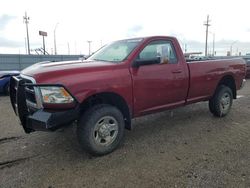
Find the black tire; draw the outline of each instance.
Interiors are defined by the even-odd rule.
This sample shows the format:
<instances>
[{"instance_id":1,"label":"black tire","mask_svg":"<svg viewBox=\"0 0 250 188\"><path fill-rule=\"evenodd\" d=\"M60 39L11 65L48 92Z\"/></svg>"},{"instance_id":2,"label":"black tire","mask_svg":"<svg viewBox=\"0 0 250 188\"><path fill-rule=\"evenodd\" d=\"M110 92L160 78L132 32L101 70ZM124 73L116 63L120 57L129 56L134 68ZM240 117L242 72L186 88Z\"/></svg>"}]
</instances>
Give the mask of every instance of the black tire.
<instances>
[{"instance_id":1,"label":"black tire","mask_svg":"<svg viewBox=\"0 0 250 188\"><path fill-rule=\"evenodd\" d=\"M208 105L209 103L209 109L212 114L216 113L215 112L214 105L213 100L214 102L213 98L213 96L209 101Z\"/></svg>"},{"instance_id":2,"label":"black tire","mask_svg":"<svg viewBox=\"0 0 250 188\"><path fill-rule=\"evenodd\" d=\"M9 92L10 86L10 84L8 82L4 87L4 93L5 95L9 95L9 94L10 90Z\"/></svg>"},{"instance_id":3,"label":"black tire","mask_svg":"<svg viewBox=\"0 0 250 188\"><path fill-rule=\"evenodd\" d=\"M233 97L232 90L228 87L224 85L220 85L216 90L215 94L214 95L209 101L209 109L212 114L218 117L222 117L226 116L229 112L231 108L233 101Z\"/></svg>"},{"instance_id":4,"label":"black tire","mask_svg":"<svg viewBox=\"0 0 250 188\"><path fill-rule=\"evenodd\" d=\"M109 105L103 104L94 106L85 112L78 123L77 132L78 139L80 144L83 148L86 151L90 154L95 156L99 156L104 155L110 153L116 149L120 144L123 139L124 135L125 122L122 114L116 107ZM111 130L113 126L116 130Z\"/></svg>"}]
</instances>

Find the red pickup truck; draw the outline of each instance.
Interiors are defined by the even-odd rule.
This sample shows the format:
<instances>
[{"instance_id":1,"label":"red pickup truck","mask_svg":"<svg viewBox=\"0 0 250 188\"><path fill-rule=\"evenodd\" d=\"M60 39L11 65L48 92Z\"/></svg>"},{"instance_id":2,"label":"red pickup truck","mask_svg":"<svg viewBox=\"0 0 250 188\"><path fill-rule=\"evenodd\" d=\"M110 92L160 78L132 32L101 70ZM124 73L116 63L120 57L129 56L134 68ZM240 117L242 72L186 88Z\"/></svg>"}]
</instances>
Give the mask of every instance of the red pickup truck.
<instances>
[{"instance_id":1,"label":"red pickup truck","mask_svg":"<svg viewBox=\"0 0 250 188\"><path fill-rule=\"evenodd\" d=\"M131 129L131 119L143 115L202 101L209 101L209 108L212 114L219 117L223 117L229 113L233 101L237 95L237 90L243 86L246 72L246 65L243 59L232 59L186 62L177 39L173 37L155 36L143 38L136 38L117 41L105 46L84 61L54 62L41 62L29 67L21 72L20 76L12 77L10 85L10 98L14 111L19 117L26 134L38 130L54 130L73 121L77 122L77 136L82 147L92 155L103 155L111 152L118 147L124 135L124 128Z\"/></svg>"}]
</instances>

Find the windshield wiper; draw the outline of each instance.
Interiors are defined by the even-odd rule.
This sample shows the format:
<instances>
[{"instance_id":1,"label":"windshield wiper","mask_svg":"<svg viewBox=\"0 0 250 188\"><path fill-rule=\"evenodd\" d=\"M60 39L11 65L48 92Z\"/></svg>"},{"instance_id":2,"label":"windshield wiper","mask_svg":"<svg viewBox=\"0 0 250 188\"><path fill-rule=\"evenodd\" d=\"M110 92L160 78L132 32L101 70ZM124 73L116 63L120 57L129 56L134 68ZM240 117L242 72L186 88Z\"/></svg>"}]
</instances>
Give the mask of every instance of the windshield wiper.
<instances>
[{"instance_id":1,"label":"windshield wiper","mask_svg":"<svg viewBox=\"0 0 250 188\"><path fill-rule=\"evenodd\" d=\"M99 61L106 61L108 60L98 59L92 59L90 60Z\"/></svg>"},{"instance_id":2,"label":"windshield wiper","mask_svg":"<svg viewBox=\"0 0 250 188\"><path fill-rule=\"evenodd\" d=\"M121 61L115 60L110 60L96 59L92 59L90 60L98 61L111 62L115 62L113 63L119 62Z\"/></svg>"}]
</instances>

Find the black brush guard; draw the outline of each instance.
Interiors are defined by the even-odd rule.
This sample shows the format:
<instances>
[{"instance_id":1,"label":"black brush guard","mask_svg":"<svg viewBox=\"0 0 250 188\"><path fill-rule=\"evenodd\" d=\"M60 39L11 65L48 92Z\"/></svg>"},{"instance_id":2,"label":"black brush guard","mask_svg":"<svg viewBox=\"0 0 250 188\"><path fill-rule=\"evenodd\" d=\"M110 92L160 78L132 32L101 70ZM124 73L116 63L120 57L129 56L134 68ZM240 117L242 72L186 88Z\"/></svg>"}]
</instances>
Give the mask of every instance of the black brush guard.
<instances>
[{"instance_id":1,"label":"black brush guard","mask_svg":"<svg viewBox=\"0 0 250 188\"><path fill-rule=\"evenodd\" d=\"M54 112L46 111L42 109L31 110L31 107L27 106L26 99L25 89L26 85L25 80L18 76L17 77L13 76L10 81L10 98L12 106L16 115L19 117L21 125L22 125L25 132L28 133L35 131L52 131L57 129L65 125L66 125L75 120L79 117L79 108L77 107L73 109L66 110Z\"/></svg>"}]
</instances>

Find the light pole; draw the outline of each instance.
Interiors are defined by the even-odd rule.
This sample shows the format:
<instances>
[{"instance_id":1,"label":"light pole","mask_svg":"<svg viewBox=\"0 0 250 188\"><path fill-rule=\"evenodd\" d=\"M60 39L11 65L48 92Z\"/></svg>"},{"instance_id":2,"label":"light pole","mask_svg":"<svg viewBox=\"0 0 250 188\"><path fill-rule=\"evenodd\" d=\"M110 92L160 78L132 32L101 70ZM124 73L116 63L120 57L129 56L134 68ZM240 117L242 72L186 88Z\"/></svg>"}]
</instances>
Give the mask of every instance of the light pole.
<instances>
[{"instance_id":1,"label":"light pole","mask_svg":"<svg viewBox=\"0 0 250 188\"><path fill-rule=\"evenodd\" d=\"M91 45L92 41L87 41L89 46L89 56L91 53Z\"/></svg>"},{"instance_id":2,"label":"light pole","mask_svg":"<svg viewBox=\"0 0 250 188\"><path fill-rule=\"evenodd\" d=\"M30 49L29 38L28 25L30 19L27 15L27 12L25 12L25 16L23 16L24 22L26 25L27 39L28 53L30 56Z\"/></svg>"},{"instance_id":3,"label":"light pole","mask_svg":"<svg viewBox=\"0 0 250 188\"><path fill-rule=\"evenodd\" d=\"M70 55L70 49L69 42L67 43L68 49L68 55Z\"/></svg>"},{"instance_id":4,"label":"light pole","mask_svg":"<svg viewBox=\"0 0 250 188\"><path fill-rule=\"evenodd\" d=\"M54 29L54 47L55 55L57 55L56 42L56 30L59 23L57 23Z\"/></svg>"},{"instance_id":5,"label":"light pole","mask_svg":"<svg viewBox=\"0 0 250 188\"><path fill-rule=\"evenodd\" d=\"M235 41L231 43L230 48L230 56L232 56L233 50L232 52L233 48L232 50L233 45L238 41Z\"/></svg>"}]
</instances>

